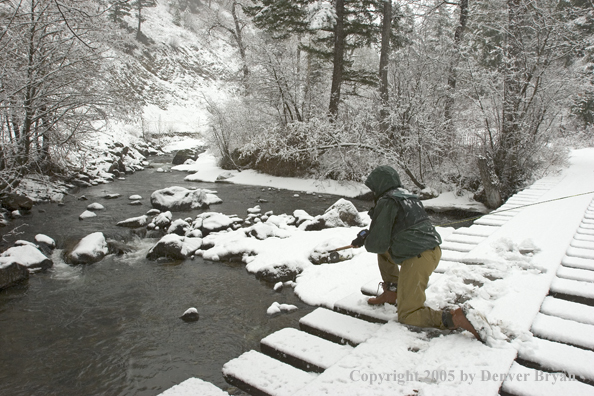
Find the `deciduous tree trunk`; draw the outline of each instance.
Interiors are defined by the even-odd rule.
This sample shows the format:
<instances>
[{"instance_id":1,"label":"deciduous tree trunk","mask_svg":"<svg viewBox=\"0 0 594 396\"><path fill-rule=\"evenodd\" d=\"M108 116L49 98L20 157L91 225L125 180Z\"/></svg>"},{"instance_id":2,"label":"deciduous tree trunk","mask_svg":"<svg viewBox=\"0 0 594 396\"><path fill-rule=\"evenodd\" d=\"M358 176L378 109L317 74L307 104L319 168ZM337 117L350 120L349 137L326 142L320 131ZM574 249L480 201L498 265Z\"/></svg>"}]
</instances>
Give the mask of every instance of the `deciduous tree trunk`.
<instances>
[{"instance_id":1,"label":"deciduous tree trunk","mask_svg":"<svg viewBox=\"0 0 594 396\"><path fill-rule=\"evenodd\" d=\"M501 195L499 191L499 183L495 174L487 159L483 156L480 156L477 160L481 179L486 196L486 207L493 209L497 208L502 205L502 200Z\"/></svg>"},{"instance_id":2,"label":"deciduous tree trunk","mask_svg":"<svg viewBox=\"0 0 594 396\"><path fill-rule=\"evenodd\" d=\"M387 135L389 131L388 108L389 95L388 86L388 69L390 50L391 21L392 17L392 4L391 0L384 0L382 27L381 45L379 67L379 78L380 80L379 91L381 103L380 118L380 126L381 132Z\"/></svg>"}]
</instances>

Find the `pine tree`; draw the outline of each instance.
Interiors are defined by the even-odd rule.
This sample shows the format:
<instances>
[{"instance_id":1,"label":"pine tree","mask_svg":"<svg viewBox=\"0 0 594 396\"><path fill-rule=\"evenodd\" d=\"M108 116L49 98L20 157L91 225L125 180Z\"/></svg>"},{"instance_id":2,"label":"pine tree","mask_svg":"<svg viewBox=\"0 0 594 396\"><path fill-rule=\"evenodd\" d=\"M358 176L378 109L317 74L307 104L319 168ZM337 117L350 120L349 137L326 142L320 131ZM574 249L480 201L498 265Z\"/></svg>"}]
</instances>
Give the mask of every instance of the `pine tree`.
<instances>
[{"instance_id":1,"label":"pine tree","mask_svg":"<svg viewBox=\"0 0 594 396\"><path fill-rule=\"evenodd\" d=\"M113 22L122 26L126 25L125 24L124 18L130 16L132 8L131 0L117 0L112 3L109 9L108 14L108 18Z\"/></svg>"},{"instance_id":2,"label":"pine tree","mask_svg":"<svg viewBox=\"0 0 594 396\"><path fill-rule=\"evenodd\" d=\"M336 117L338 113L338 108L341 98L341 87L345 81L370 85L377 85L377 73L363 70L354 70L347 54L351 54L353 50L377 43L380 39L380 26L378 22L378 16L383 10L383 1L357 0L334 0L332 9L325 3L314 0L282 0L278 1L270 0L263 0L256 6L247 8L247 13L252 16L256 26L268 32L276 39L286 39L291 36L297 35L301 36L308 35L310 39L302 43L302 48L313 55L332 62L333 66L331 91L330 96L329 112L332 117Z\"/></svg>"},{"instance_id":3,"label":"pine tree","mask_svg":"<svg viewBox=\"0 0 594 396\"><path fill-rule=\"evenodd\" d=\"M142 12L145 8L156 7L157 3L156 0L133 0L132 4L137 14L137 31L136 35L137 39L142 41L145 38L141 30L141 25L145 20L142 14Z\"/></svg>"}]
</instances>

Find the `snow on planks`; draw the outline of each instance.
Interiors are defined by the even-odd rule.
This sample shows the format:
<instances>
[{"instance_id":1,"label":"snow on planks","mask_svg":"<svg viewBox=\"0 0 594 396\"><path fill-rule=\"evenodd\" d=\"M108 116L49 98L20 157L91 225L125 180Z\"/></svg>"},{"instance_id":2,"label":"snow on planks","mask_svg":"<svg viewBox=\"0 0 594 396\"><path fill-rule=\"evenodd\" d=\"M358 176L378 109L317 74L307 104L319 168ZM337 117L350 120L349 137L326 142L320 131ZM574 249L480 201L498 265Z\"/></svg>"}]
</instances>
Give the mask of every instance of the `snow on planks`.
<instances>
[{"instance_id":1,"label":"snow on planks","mask_svg":"<svg viewBox=\"0 0 594 396\"><path fill-rule=\"evenodd\" d=\"M502 388L504 391L510 394L528 396L540 396L545 395L549 396L586 395L592 395L594 392L594 387L572 379L572 378L565 373L560 372L554 373L550 373L522 366L514 362L510 369L508 378L504 382ZM554 383L553 387L550 383Z\"/></svg>"},{"instance_id":2,"label":"snow on planks","mask_svg":"<svg viewBox=\"0 0 594 396\"><path fill-rule=\"evenodd\" d=\"M594 339L592 336L594 333L594 325L585 324L566 319L538 313L534 321L532 327L532 331L534 335L550 340L569 344L588 349L594 349Z\"/></svg>"},{"instance_id":3,"label":"snow on planks","mask_svg":"<svg viewBox=\"0 0 594 396\"><path fill-rule=\"evenodd\" d=\"M229 396L229 394L212 384L197 378L189 378L181 383L170 388L158 396L193 396L197 395L204 396Z\"/></svg>"},{"instance_id":4,"label":"snow on planks","mask_svg":"<svg viewBox=\"0 0 594 396\"><path fill-rule=\"evenodd\" d=\"M541 307L541 312L545 314L555 316L566 319L573 320L577 322L594 325L594 307L548 296L545 299Z\"/></svg>"},{"instance_id":5,"label":"snow on planks","mask_svg":"<svg viewBox=\"0 0 594 396\"><path fill-rule=\"evenodd\" d=\"M319 308L300 319L299 326L303 330L333 342L355 346L367 340L380 328L380 324L372 323L323 308Z\"/></svg>"},{"instance_id":6,"label":"snow on planks","mask_svg":"<svg viewBox=\"0 0 594 396\"><path fill-rule=\"evenodd\" d=\"M228 362L223 366L222 371L226 381L231 384L247 392L253 396L286 396L294 394L297 391L316 378L316 374L303 371L259 352L251 350Z\"/></svg>"},{"instance_id":7,"label":"snow on planks","mask_svg":"<svg viewBox=\"0 0 594 396\"><path fill-rule=\"evenodd\" d=\"M293 328L285 328L270 335L261 340L260 348L262 352L268 355L305 371L322 372L352 351L352 347L348 345L343 345L332 342Z\"/></svg>"}]
</instances>

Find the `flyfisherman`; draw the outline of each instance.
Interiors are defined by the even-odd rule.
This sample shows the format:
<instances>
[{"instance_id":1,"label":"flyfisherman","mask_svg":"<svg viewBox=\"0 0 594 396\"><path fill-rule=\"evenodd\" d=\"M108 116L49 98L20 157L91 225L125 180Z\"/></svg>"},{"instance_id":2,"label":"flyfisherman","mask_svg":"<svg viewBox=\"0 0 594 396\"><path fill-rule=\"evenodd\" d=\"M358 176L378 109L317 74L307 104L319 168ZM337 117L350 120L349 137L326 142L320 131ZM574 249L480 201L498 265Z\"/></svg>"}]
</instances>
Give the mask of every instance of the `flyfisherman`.
<instances>
[{"instance_id":1,"label":"flyfisherman","mask_svg":"<svg viewBox=\"0 0 594 396\"><path fill-rule=\"evenodd\" d=\"M417 196L402 188L400 178L396 170L389 166L379 166L373 170L365 181L365 185L373 192L375 205L369 212L371 219L369 230L362 230L351 244L355 247L365 246L366 250L377 254L379 268L382 278L383 293L368 300L370 305L393 304L397 303L399 323L421 327L432 327L442 329L454 329L461 328L469 331L480 341L480 336L466 317L462 309L438 311L425 306L426 296L425 291L431 274L437 266L441 257L441 238L431 223L422 204Z\"/></svg>"}]
</instances>

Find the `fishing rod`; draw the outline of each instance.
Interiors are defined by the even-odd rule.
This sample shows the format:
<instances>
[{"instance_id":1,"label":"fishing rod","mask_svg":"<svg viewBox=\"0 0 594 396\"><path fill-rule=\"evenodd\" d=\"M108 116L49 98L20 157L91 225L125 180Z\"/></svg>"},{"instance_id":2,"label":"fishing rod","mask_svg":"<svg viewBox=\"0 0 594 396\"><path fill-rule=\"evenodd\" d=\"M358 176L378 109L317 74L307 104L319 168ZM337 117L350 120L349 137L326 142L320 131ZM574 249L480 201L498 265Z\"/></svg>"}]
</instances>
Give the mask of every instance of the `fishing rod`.
<instances>
[{"instance_id":1,"label":"fishing rod","mask_svg":"<svg viewBox=\"0 0 594 396\"><path fill-rule=\"evenodd\" d=\"M511 208L501 210L488 213L452 222L436 225L436 227L441 227L452 226L450 225L476 220L488 215L497 214L503 213L508 211L520 209L541 204L557 201L570 198L591 194L594 194L594 190L589 192L581 193L563 197L523 205Z\"/></svg>"},{"instance_id":2,"label":"fishing rod","mask_svg":"<svg viewBox=\"0 0 594 396\"><path fill-rule=\"evenodd\" d=\"M523 205L507 209L505 209L467 218L453 222L446 223L437 225L434 227L444 227L475 220L479 219L482 217L493 214L498 214L513 210L521 209L523 208L537 205L561 200L590 194L594 194L594 190L589 192L581 193L563 197ZM330 260L333 261L337 260L339 256L338 252L344 250L356 247L352 245L348 245L328 251Z\"/></svg>"}]
</instances>

